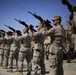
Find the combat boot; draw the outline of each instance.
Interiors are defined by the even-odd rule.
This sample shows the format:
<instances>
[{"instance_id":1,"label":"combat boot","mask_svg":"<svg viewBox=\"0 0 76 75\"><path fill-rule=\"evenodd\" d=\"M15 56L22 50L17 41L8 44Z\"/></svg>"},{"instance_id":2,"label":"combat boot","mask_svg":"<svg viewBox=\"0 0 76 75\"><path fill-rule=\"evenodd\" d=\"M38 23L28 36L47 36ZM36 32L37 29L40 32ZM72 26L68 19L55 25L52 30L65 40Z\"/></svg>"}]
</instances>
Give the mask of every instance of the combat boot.
<instances>
[{"instance_id":1,"label":"combat boot","mask_svg":"<svg viewBox=\"0 0 76 75\"><path fill-rule=\"evenodd\" d=\"M30 70L27 74L27 75L31 75L31 74Z\"/></svg>"},{"instance_id":2,"label":"combat boot","mask_svg":"<svg viewBox=\"0 0 76 75\"><path fill-rule=\"evenodd\" d=\"M2 67L2 64L0 64L0 67Z\"/></svg>"},{"instance_id":3,"label":"combat boot","mask_svg":"<svg viewBox=\"0 0 76 75\"><path fill-rule=\"evenodd\" d=\"M4 66L3 69L7 69L8 68Z\"/></svg>"},{"instance_id":4,"label":"combat boot","mask_svg":"<svg viewBox=\"0 0 76 75\"><path fill-rule=\"evenodd\" d=\"M10 68L6 71L8 72L12 72L12 68Z\"/></svg>"},{"instance_id":5,"label":"combat boot","mask_svg":"<svg viewBox=\"0 0 76 75\"><path fill-rule=\"evenodd\" d=\"M17 75L23 75L23 73L22 72L18 72Z\"/></svg>"}]
</instances>

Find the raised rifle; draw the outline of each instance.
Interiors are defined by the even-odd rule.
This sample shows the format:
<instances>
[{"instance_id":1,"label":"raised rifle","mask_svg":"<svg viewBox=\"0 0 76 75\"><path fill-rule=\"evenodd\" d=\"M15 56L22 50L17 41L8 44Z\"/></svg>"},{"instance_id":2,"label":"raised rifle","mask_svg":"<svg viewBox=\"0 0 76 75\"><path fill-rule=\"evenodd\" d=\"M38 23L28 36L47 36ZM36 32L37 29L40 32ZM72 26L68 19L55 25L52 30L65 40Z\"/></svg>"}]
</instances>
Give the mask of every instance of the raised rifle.
<instances>
[{"instance_id":1,"label":"raised rifle","mask_svg":"<svg viewBox=\"0 0 76 75\"><path fill-rule=\"evenodd\" d=\"M52 26L49 24L51 23L47 18L46 22L43 18L42 20L42 17L37 15L34 13L34 14L29 11L27 12L30 13L32 15L41 22L43 23L44 22L46 27L48 28L46 29L50 29Z\"/></svg>"},{"instance_id":2,"label":"raised rifle","mask_svg":"<svg viewBox=\"0 0 76 75\"><path fill-rule=\"evenodd\" d=\"M27 12L29 13L39 20L41 22L45 21L43 20L42 17L39 16L34 13L34 14L29 11Z\"/></svg>"},{"instance_id":3,"label":"raised rifle","mask_svg":"<svg viewBox=\"0 0 76 75\"><path fill-rule=\"evenodd\" d=\"M16 30L13 28L5 24L6 28L7 27L11 30L15 32L16 31L18 35L21 35L21 31L20 30Z\"/></svg>"},{"instance_id":4,"label":"raised rifle","mask_svg":"<svg viewBox=\"0 0 76 75\"><path fill-rule=\"evenodd\" d=\"M15 31L15 29L5 24L4 25L10 29L10 30Z\"/></svg>"},{"instance_id":5,"label":"raised rifle","mask_svg":"<svg viewBox=\"0 0 76 75\"><path fill-rule=\"evenodd\" d=\"M35 31L37 30L35 30L33 25L31 23L30 26L29 26L31 31L37 32Z\"/></svg>"},{"instance_id":6,"label":"raised rifle","mask_svg":"<svg viewBox=\"0 0 76 75\"><path fill-rule=\"evenodd\" d=\"M19 22L19 23L27 27L29 26L23 21L19 20L18 20L15 18L13 19Z\"/></svg>"},{"instance_id":7,"label":"raised rifle","mask_svg":"<svg viewBox=\"0 0 76 75\"><path fill-rule=\"evenodd\" d=\"M28 27L28 25L23 21L15 19L17 21L21 24L27 27ZM33 25L31 25L29 26L31 30L35 32L37 31L35 30Z\"/></svg>"},{"instance_id":8,"label":"raised rifle","mask_svg":"<svg viewBox=\"0 0 76 75\"><path fill-rule=\"evenodd\" d=\"M62 4L67 5L69 10L72 9L73 6L67 1L69 0L62 0L62 2L61 0Z\"/></svg>"},{"instance_id":9,"label":"raised rifle","mask_svg":"<svg viewBox=\"0 0 76 75\"><path fill-rule=\"evenodd\" d=\"M1 28L0 32L4 33L6 32L2 29Z\"/></svg>"},{"instance_id":10,"label":"raised rifle","mask_svg":"<svg viewBox=\"0 0 76 75\"><path fill-rule=\"evenodd\" d=\"M51 23L50 25L51 22L47 19L46 18L45 24L47 28L48 31L50 28L52 28Z\"/></svg>"},{"instance_id":11,"label":"raised rifle","mask_svg":"<svg viewBox=\"0 0 76 75\"><path fill-rule=\"evenodd\" d=\"M5 33L4 32L0 32L0 35L4 37L5 35Z\"/></svg>"}]
</instances>

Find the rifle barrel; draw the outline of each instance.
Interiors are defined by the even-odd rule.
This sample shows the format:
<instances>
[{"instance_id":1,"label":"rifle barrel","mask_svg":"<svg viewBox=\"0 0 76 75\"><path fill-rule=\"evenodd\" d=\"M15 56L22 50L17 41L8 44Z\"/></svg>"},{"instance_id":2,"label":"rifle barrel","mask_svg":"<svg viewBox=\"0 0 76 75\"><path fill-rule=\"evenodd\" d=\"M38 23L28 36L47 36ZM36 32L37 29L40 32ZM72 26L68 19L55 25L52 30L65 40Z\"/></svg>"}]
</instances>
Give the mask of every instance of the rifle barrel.
<instances>
[{"instance_id":1,"label":"rifle barrel","mask_svg":"<svg viewBox=\"0 0 76 75\"><path fill-rule=\"evenodd\" d=\"M27 12L31 14L34 15L34 14L29 11Z\"/></svg>"}]
</instances>

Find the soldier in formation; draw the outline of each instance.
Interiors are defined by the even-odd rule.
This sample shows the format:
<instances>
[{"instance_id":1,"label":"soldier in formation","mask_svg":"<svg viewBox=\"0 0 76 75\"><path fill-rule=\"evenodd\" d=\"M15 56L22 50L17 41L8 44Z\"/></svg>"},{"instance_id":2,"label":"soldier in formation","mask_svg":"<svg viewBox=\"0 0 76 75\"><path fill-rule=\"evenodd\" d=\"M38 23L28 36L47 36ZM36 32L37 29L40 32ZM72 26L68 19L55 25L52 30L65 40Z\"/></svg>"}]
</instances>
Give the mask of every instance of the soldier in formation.
<instances>
[{"instance_id":1,"label":"soldier in formation","mask_svg":"<svg viewBox=\"0 0 76 75\"><path fill-rule=\"evenodd\" d=\"M3 32L1 32L1 36L0 41L1 41L0 50L0 66L4 66L3 65L4 53L5 40L4 39L5 35L5 31Z\"/></svg>"},{"instance_id":2,"label":"soldier in formation","mask_svg":"<svg viewBox=\"0 0 76 75\"><path fill-rule=\"evenodd\" d=\"M4 50L4 55L3 68L5 68L5 70L8 66L8 62L10 49L10 45L12 44L11 35L12 37L12 32L8 31L9 32L5 32L5 38L4 36L5 41L4 39L5 43Z\"/></svg>"},{"instance_id":3,"label":"soldier in formation","mask_svg":"<svg viewBox=\"0 0 76 75\"><path fill-rule=\"evenodd\" d=\"M64 74L63 69L63 53L62 42L65 40L61 40L65 38L65 32L63 26L62 27L61 22L62 20L60 16L54 16L54 18L52 19L54 27L50 29L47 31L45 31L45 35L49 35L52 36L53 40L52 39L52 44L50 45L49 54L50 70L49 73L50 71L50 75L63 75Z\"/></svg>"},{"instance_id":4,"label":"soldier in formation","mask_svg":"<svg viewBox=\"0 0 76 75\"><path fill-rule=\"evenodd\" d=\"M3 37L4 39L4 34L2 35L1 33L0 36L0 66L2 66L3 62L3 52L4 54L3 50L4 46Z\"/></svg>"},{"instance_id":5,"label":"soldier in formation","mask_svg":"<svg viewBox=\"0 0 76 75\"><path fill-rule=\"evenodd\" d=\"M9 59L9 63L8 68L10 68L6 71L11 72L13 68L13 60L16 59L16 65L18 70L18 57L20 46L20 44L18 38L19 37L21 36L21 32L17 30L12 33L13 34L11 38L12 38L13 41L10 47Z\"/></svg>"},{"instance_id":6,"label":"soldier in formation","mask_svg":"<svg viewBox=\"0 0 76 75\"><path fill-rule=\"evenodd\" d=\"M45 75L45 69L44 56L44 41L45 37L44 34L45 28L44 27L44 23L41 22L36 26L38 31L32 35L34 38L34 44L35 42L34 47L33 57L32 62L33 60L32 65L33 67L32 70L33 68L32 75L37 75L38 70L38 66L40 66L41 70L41 74L44 75Z\"/></svg>"},{"instance_id":7,"label":"soldier in formation","mask_svg":"<svg viewBox=\"0 0 76 75\"><path fill-rule=\"evenodd\" d=\"M23 30L24 35L23 33L22 37L19 38L21 42L21 45L19 53L18 67L18 71L20 74L23 70L23 63L25 58L26 58L27 64L27 70L29 75L31 72L31 43L32 39L28 33L28 27L25 27Z\"/></svg>"}]
</instances>

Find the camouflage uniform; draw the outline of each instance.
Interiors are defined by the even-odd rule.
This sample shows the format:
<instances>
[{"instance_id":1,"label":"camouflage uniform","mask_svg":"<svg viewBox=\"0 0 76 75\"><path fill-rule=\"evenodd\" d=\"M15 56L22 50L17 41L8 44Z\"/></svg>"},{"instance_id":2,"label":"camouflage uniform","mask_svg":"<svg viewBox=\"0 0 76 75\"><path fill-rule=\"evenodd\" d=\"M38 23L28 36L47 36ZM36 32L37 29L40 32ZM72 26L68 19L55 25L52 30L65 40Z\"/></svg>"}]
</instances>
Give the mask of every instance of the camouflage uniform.
<instances>
[{"instance_id":1,"label":"camouflage uniform","mask_svg":"<svg viewBox=\"0 0 76 75\"><path fill-rule=\"evenodd\" d=\"M1 39L2 40L0 52L0 64L3 65L4 53L4 47L6 42L3 36Z\"/></svg>"},{"instance_id":2,"label":"camouflage uniform","mask_svg":"<svg viewBox=\"0 0 76 75\"><path fill-rule=\"evenodd\" d=\"M0 39L0 66L2 66L3 60L3 44L2 41L3 43L3 38L1 36Z\"/></svg>"},{"instance_id":3,"label":"camouflage uniform","mask_svg":"<svg viewBox=\"0 0 76 75\"><path fill-rule=\"evenodd\" d=\"M3 64L3 68L7 68L8 64L9 55L10 51L10 46L12 42L11 37L12 36L9 36L6 32L6 35L4 39L5 39L6 43L4 49L4 59Z\"/></svg>"},{"instance_id":4,"label":"camouflage uniform","mask_svg":"<svg viewBox=\"0 0 76 75\"><path fill-rule=\"evenodd\" d=\"M19 66L17 64L18 60L19 48L19 44L17 32L16 34L12 36L13 42L11 45L10 49L9 62L9 67L8 72L12 71L13 65L13 61L15 57L16 60L16 66Z\"/></svg>"},{"instance_id":5,"label":"camouflage uniform","mask_svg":"<svg viewBox=\"0 0 76 75\"><path fill-rule=\"evenodd\" d=\"M23 71L23 62L26 57L27 64L27 68L29 69L27 69L29 73L31 70L31 40L32 42L31 38L27 32L25 35L24 33L20 39L21 39L21 45L19 53L18 68L18 71L21 72Z\"/></svg>"},{"instance_id":6,"label":"camouflage uniform","mask_svg":"<svg viewBox=\"0 0 76 75\"><path fill-rule=\"evenodd\" d=\"M33 58L34 46L34 37L33 39L32 34L36 33L35 32L29 29L28 32L30 36L32 39L31 43L31 47L32 57L30 58Z\"/></svg>"},{"instance_id":7,"label":"camouflage uniform","mask_svg":"<svg viewBox=\"0 0 76 75\"><path fill-rule=\"evenodd\" d=\"M55 26L47 31L46 30L45 35L49 35L53 37L52 41L52 45L51 43L49 51L50 54L49 55L50 69L50 75L63 75L63 54L62 43L62 39L64 39L65 33L63 27L60 25L56 25L58 26ZM58 16L53 17L56 19L62 19Z\"/></svg>"},{"instance_id":8,"label":"camouflage uniform","mask_svg":"<svg viewBox=\"0 0 76 75\"><path fill-rule=\"evenodd\" d=\"M32 64L33 68L32 67L33 70L32 75L37 75L38 70L38 66L40 66L42 75L46 74L45 73L45 69L44 58L44 37L45 39L44 34L45 28L43 28L41 29L37 32L33 34L34 40L35 41L34 44L35 42L34 47L33 59L32 63L34 64ZM39 23L39 25L43 26L43 24Z\"/></svg>"}]
</instances>

